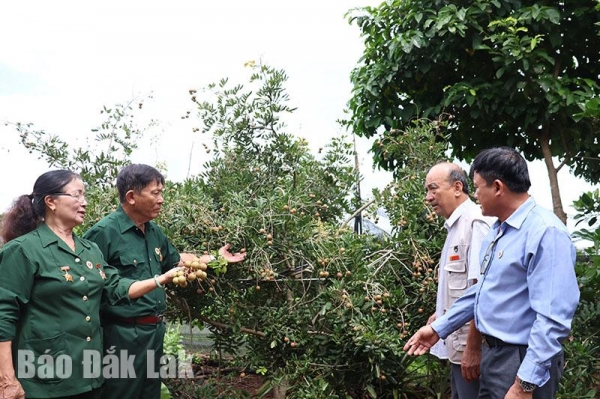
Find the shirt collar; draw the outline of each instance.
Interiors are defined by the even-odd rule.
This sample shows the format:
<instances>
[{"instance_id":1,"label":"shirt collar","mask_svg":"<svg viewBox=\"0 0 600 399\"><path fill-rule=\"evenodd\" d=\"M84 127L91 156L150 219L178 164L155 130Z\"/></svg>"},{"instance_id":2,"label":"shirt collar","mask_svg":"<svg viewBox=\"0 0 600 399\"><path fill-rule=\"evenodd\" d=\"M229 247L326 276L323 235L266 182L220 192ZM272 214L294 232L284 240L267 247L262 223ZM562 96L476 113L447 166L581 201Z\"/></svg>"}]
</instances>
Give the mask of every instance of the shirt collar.
<instances>
[{"instance_id":1,"label":"shirt collar","mask_svg":"<svg viewBox=\"0 0 600 399\"><path fill-rule=\"evenodd\" d=\"M46 223L41 223L37 228L38 233L43 247L46 247L52 244L56 243L61 246L64 242L54 233ZM87 249L91 248L90 243L86 240L81 240L77 235L73 234L75 243L76 243L76 248L81 248L81 245Z\"/></svg>"},{"instance_id":2,"label":"shirt collar","mask_svg":"<svg viewBox=\"0 0 600 399\"><path fill-rule=\"evenodd\" d=\"M473 205L475 205L471 199L469 198L458 206L452 213L448 219L444 222L444 226L445 226L447 230L450 230L453 225L468 209L469 208Z\"/></svg>"},{"instance_id":3,"label":"shirt collar","mask_svg":"<svg viewBox=\"0 0 600 399\"><path fill-rule=\"evenodd\" d=\"M504 223L516 229L520 229L526 218L536 205L536 201L530 195L529 198L518 207L503 223ZM501 226L502 222L496 221L493 227L495 229Z\"/></svg>"},{"instance_id":4,"label":"shirt collar","mask_svg":"<svg viewBox=\"0 0 600 399\"><path fill-rule=\"evenodd\" d=\"M58 242L58 237L49 227L46 223L41 223L37 228L38 233L43 247L46 247L51 244Z\"/></svg>"},{"instance_id":5,"label":"shirt collar","mask_svg":"<svg viewBox=\"0 0 600 399\"><path fill-rule=\"evenodd\" d=\"M125 212L120 204L117 209L114 213L121 232L121 233L125 233L127 231L131 229L135 229L137 227L133 221ZM144 224L148 227L148 221Z\"/></svg>"}]
</instances>

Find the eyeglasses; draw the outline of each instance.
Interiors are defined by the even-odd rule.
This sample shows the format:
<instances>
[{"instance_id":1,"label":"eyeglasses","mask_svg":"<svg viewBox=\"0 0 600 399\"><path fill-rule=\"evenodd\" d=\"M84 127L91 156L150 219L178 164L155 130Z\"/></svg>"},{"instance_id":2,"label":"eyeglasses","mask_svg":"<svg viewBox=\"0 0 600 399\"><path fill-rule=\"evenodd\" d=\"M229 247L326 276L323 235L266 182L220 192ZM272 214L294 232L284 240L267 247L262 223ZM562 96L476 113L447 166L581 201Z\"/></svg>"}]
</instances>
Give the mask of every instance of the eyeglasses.
<instances>
[{"instance_id":1,"label":"eyeglasses","mask_svg":"<svg viewBox=\"0 0 600 399\"><path fill-rule=\"evenodd\" d=\"M483 276L486 272L493 259L494 252L495 246L500 237L503 235L503 231L500 227L498 233L496 236L490 243L487 248L484 257L482 264L481 262L480 273Z\"/></svg>"},{"instance_id":2,"label":"eyeglasses","mask_svg":"<svg viewBox=\"0 0 600 399\"><path fill-rule=\"evenodd\" d=\"M67 196L71 197L75 199L81 203L85 202L85 195L82 193L71 194L69 193L60 192L58 193L54 193L50 195L61 196Z\"/></svg>"}]
</instances>

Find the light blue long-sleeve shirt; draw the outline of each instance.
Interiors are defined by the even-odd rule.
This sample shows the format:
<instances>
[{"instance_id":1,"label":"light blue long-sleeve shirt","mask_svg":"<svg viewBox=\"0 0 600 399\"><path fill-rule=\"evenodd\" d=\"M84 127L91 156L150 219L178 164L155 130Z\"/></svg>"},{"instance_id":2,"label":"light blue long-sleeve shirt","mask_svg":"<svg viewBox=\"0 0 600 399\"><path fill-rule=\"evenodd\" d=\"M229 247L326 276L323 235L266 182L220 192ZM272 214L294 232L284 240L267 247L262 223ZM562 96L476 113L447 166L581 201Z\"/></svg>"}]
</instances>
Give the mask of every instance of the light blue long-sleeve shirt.
<instances>
[{"instance_id":1,"label":"light blue long-sleeve shirt","mask_svg":"<svg viewBox=\"0 0 600 399\"><path fill-rule=\"evenodd\" d=\"M530 197L504 223L496 222L482 244L480 260L483 264L488 246L492 257L483 275L450 309L443 317L439 318L431 325L442 339L471 319L475 319L477 329L483 334L498 338L508 343L528 346L527 352L517 374L520 379L541 386L548 382L551 358L560 352L563 340L569 336L573 316L579 301L579 290L574 269L576 252L566 227L552 212L537 205ZM496 238L495 245L489 245Z\"/></svg>"}]
</instances>

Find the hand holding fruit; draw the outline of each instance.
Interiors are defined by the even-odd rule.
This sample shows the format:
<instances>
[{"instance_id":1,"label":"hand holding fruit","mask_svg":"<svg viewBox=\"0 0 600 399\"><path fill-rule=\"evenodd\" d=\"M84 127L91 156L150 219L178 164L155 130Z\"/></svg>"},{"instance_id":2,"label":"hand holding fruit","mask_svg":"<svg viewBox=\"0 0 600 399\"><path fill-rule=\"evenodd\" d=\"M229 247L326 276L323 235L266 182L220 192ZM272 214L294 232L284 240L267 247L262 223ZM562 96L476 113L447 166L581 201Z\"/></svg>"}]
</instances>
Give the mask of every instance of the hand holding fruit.
<instances>
[{"instance_id":1,"label":"hand holding fruit","mask_svg":"<svg viewBox=\"0 0 600 399\"><path fill-rule=\"evenodd\" d=\"M185 288L188 284L188 282L191 282L195 280L204 281L207 277L206 268L207 270L207 264L200 261L200 258L189 258L183 262L184 266L182 267L177 267L173 269L168 273L172 278L172 282L176 285L178 285Z\"/></svg>"},{"instance_id":2,"label":"hand holding fruit","mask_svg":"<svg viewBox=\"0 0 600 399\"><path fill-rule=\"evenodd\" d=\"M210 266L217 275L226 273L228 264L240 262L244 260L246 255L244 248L238 253L232 253L228 251L232 244L227 244L220 248L218 252L219 256L218 259L211 255L205 254L199 257L191 253L182 253L179 267L173 269L169 272L168 277L175 284L185 288L189 283L196 280L201 281L206 280L207 276L206 270Z\"/></svg>"}]
</instances>

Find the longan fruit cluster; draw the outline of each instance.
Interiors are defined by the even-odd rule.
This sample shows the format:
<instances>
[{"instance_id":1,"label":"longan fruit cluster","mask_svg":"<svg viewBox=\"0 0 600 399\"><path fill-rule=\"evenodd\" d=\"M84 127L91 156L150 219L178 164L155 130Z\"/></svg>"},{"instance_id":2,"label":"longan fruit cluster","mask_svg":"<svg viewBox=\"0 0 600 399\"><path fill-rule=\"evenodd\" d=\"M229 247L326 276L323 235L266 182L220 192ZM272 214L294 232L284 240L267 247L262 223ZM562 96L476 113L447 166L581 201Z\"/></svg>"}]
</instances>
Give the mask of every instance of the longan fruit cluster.
<instances>
[{"instance_id":1,"label":"longan fruit cluster","mask_svg":"<svg viewBox=\"0 0 600 399\"><path fill-rule=\"evenodd\" d=\"M190 282L197 280L203 281L207 279L207 275L206 271L207 267L208 267L206 263L200 262L199 258L198 258L184 262L184 268L176 272L172 282L176 285L185 288L188 284Z\"/></svg>"}]
</instances>

